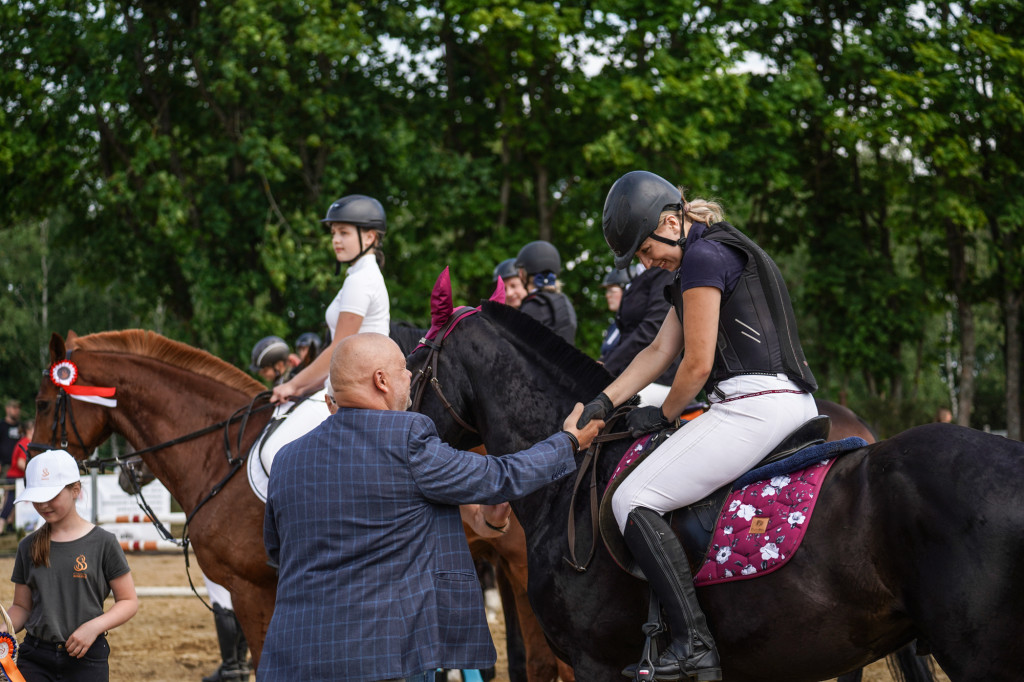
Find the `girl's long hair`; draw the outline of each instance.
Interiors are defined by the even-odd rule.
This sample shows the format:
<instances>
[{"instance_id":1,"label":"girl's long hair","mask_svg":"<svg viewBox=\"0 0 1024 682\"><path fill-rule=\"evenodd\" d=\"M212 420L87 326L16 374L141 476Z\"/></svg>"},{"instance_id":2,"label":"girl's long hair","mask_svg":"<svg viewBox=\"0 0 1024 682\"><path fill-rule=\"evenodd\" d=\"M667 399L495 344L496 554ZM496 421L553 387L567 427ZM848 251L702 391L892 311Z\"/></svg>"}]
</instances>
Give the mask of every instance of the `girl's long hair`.
<instances>
[{"instance_id":1,"label":"girl's long hair","mask_svg":"<svg viewBox=\"0 0 1024 682\"><path fill-rule=\"evenodd\" d=\"M44 522L42 526L33 533L33 539L30 550L30 557L34 566L50 567L50 559L51 527L48 522ZM81 489L81 482L75 482L67 485L66 488L72 488L72 494L77 501Z\"/></svg>"}]
</instances>

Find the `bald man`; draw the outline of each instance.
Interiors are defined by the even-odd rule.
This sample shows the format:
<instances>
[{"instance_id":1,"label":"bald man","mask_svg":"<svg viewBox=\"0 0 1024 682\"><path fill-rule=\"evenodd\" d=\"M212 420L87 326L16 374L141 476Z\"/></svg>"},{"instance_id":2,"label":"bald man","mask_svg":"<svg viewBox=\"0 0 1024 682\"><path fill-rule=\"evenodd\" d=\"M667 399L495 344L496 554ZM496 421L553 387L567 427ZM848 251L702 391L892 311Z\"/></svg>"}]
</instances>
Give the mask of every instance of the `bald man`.
<instances>
[{"instance_id":1,"label":"bald man","mask_svg":"<svg viewBox=\"0 0 1024 682\"><path fill-rule=\"evenodd\" d=\"M457 505L464 503L494 504L518 498L573 472L576 446L587 447L602 425L590 424L582 431L575 427L583 406L578 404L559 432L520 453L497 457L456 450L441 441L430 418L408 411L411 376L400 348L387 336L366 333L345 337L332 352L328 404L332 415L313 431L282 448L275 460L268 488L264 535L268 556L280 566L277 598L258 672L258 681L289 679L362 682L433 682L435 669L483 669L495 664L496 655L488 630L482 597Z\"/></svg>"}]
</instances>

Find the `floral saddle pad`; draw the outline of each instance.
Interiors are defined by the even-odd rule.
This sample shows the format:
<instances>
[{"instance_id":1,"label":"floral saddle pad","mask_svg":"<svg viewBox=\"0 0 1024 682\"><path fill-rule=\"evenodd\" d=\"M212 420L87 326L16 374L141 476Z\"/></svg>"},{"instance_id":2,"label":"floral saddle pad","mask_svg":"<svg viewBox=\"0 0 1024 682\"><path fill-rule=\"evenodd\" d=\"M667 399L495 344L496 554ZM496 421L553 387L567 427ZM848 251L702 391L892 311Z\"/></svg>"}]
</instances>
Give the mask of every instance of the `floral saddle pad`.
<instances>
[{"instance_id":1,"label":"floral saddle pad","mask_svg":"<svg viewBox=\"0 0 1024 682\"><path fill-rule=\"evenodd\" d=\"M748 579L775 571L786 563L797 550L806 532L826 474L835 461L833 457L789 473L750 483L730 493L726 499L712 533L712 539L699 569L694 575L695 585L708 585L733 580Z\"/></svg>"},{"instance_id":2,"label":"floral saddle pad","mask_svg":"<svg viewBox=\"0 0 1024 682\"><path fill-rule=\"evenodd\" d=\"M807 447L787 458L750 471L735 482L685 509L674 512L673 524L694 566L694 583L699 586L752 578L775 571L792 557L805 535L826 474L839 455L868 445L864 439L853 437ZM649 453L646 436L626 452L612 479ZM606 545L619 565L633 573L631 558L623 560L624 542L608 543L609 530L602 524Z\"/></svg>"}]
</instances>

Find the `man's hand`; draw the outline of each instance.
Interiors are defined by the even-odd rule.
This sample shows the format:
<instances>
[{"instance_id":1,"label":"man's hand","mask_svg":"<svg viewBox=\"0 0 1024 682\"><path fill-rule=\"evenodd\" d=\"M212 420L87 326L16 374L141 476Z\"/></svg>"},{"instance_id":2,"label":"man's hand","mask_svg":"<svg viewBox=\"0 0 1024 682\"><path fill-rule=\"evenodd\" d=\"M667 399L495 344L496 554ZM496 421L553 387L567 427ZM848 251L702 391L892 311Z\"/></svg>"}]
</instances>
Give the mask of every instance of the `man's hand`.
<instances>
[{"instance_id":1,"label":"man's hand","mask_svg":"<svg viewBox=\"0 0 1024 682\"><path fill-rule=\"evenodd\" d=\"M639 438L645 434L662 430L671 426L671 424L664 416L660 406L645 406L633 410L627 414L626 419L632 437Z\"/></svg>"},{"instance_id":2,"label":"man's hand","mask_svg":"<svg viewBox=\"0 0 1024 682\"><path fill-rule=\"evenodd\" d=\"M581 450L585 450L589 448L594 438L600 431L604 427L605 423L601 418L584 420L585 413L585 409L582 403L576 403L572 411L563 424L563 430L571 434L577 438ZM582 427L578 424L584 423Z\"/></svg>"},{"instance_id":3,"label":"man's hand","mask_svg":"<svg viewBox=\"0 0 1024 682\"><path fill-rule=\"evenodd\" d=\"M589 421L596 419L602 420L608 416L612 411L614 407L610 399L602 392L583 407L582 414L576 424L576 429L583 429Z\"/></svg>"}]
</instances>

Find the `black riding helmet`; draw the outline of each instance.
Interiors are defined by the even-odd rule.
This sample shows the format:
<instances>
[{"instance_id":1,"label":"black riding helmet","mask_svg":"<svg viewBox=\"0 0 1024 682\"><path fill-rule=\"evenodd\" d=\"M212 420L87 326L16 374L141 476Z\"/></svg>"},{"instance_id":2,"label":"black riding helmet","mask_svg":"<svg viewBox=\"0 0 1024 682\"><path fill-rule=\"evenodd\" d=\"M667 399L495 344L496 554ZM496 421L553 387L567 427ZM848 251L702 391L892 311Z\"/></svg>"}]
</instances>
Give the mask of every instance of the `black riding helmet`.
<instances>
[{"instance_id":1,"label":"black riding helmet","mask_svg":"<svg viewBox=\"0 0 1024 682\"><path fill-rule=\"evenodd\" d=\"M515 266L516 258L510 258L502 261L495 267L493 271L492 282L496 282L499 276L506 281L519 275Z\"/></svg>"},{"instance_id":2,"label":"black riding helmet","mask_svg":"<svg viewBox=\"0 0 1024 682\"><path fill-rule=\"evenodd\" d=\"M252 349L250 371L256 373L259 369L273 366L276 362L288 359L289 353L289 349L285 341L281 338L277 336L267 336L256 343Z\"/></svg>"},{"instance_id":3,"label":"black riding helmet","mask_svg":"<svg viewBox=\"0 0 1024 682\"><path fill-rule=\"evenodd\" d=\"M320 221L329 233L331 223L347 223L362 229L372 229L384 234L386 230L386 214L380 202L372 197L358 194L354 194L339 198L329 207L325 218Z\"/></svg>"},{"instance_id":4,"label":"black riding helmet","mask_svg":"<svg viewBox=\"0 0 1024 682\"><path fill-rule=\"evenodd\" d=\"M632 266L626 268L613 270L606 274L602 282L602 287L613 286L618 286L625 288L632 280L634 276Z\"/></svg>"},{"instance_id":5,"label":"black riding helmet","mask_svg":"<svg viewBox=\"0 0 1024 682\"><path fill-rule=\"evenodd\" d=\"M549 272L557 276L561 271L561 263L560 256L557 250L551 243L541 240L528 243L521 248L514 262L515 270L524 269L529 276Z\"/></svg>"},{"instance_id":6,"label":"black riding helmet","mask_svg":"<svg viewBox=\"0 0 1024 682\"><path fill-rule=\"evenodd\" d=\"M657 228L662 211L681 209L682 199L679 189L658 175L645 171L632 171L619 178L609 190L603 210L603 231L605 239L615 256L614 261L615 267L621 269L629 265L639 247Z\"/></svg>"}]
</instances>

